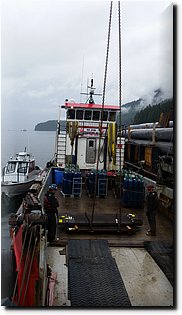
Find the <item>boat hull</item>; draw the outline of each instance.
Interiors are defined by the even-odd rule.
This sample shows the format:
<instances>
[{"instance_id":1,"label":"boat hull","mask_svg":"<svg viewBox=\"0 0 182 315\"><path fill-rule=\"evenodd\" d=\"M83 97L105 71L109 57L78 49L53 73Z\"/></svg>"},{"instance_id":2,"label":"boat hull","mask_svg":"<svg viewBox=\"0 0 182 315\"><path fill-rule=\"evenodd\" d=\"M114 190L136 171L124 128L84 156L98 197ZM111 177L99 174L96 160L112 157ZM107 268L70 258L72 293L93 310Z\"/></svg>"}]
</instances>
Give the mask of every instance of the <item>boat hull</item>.
<instances>
[{"instance_id":1,"label":"boat hull","mask_svg":"<svg viewBox=\"0 0 182 315\"><path fill-rule=\"evenodd\" d=\"M20 183L1 183L1 193L3 193L9 197L13 197L17 195L20 195L26 193L33 183L35 179L35 178L28 181Z\"/></svg>"}]
</instances>

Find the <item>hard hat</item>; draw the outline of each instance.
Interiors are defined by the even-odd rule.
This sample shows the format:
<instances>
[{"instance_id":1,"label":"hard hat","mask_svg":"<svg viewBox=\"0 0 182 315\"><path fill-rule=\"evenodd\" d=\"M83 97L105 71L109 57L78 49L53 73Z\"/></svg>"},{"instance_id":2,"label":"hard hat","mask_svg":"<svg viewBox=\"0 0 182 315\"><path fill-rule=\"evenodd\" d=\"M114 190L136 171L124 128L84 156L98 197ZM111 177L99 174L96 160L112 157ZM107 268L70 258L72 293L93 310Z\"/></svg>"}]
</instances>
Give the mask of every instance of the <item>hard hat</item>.
<instances>
[{"instance_id":1,"label":"hard hat","mask_svg":"<svg viewBox=\"0 0 182 315\"><path fill-rule=\"evenodd\" d=\"M52 184L51 187L52 189L57 190L57 185L56 184Z\"/></svg>"},{"instance_id":2,"label":"hard hat","mask_svg":"<svg viewBox=\"0 0 182 315\"><path fill-rule=\"evenodd\" d=\"M56 184L52 184L49 186L49 190L57 190L57 185Z\"/></svg>"}]
</instances>

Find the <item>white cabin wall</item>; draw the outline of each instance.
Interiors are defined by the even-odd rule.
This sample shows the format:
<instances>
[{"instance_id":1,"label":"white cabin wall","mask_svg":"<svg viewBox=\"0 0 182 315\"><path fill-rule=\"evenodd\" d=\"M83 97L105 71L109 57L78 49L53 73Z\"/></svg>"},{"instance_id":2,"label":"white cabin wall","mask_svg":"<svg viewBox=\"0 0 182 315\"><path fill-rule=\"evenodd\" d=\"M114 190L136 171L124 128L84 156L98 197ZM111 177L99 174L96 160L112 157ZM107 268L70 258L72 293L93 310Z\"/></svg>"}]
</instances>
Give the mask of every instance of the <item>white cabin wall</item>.
<instances>
[{"instance_id":1,"label":"white cabin wall","mask_svg":"<svg viewBox=\"0 0 182 315\"><path fill-rule=\"evenodd\" d=\"M87 139L91 139L95 137L79 137L78 140L77 159L77 163L80 169L96 169L97 165L98 152L99 142L99 138L96 138L96 156L95 163L92 164L86 163L86 147ZM120 150L118 146L119 144L120 146L120 140L118 136L117 140L116 151L116 165L114 165L112 161L110 163L108 153L107 156L107 170L120 170ZM122 145L121 152L121 170L123 169L124 161L124 155L125 139L121 137L121 147ZM70 156L71 154L71 142L68 134L67 136L67 140L66 155ZM99 170L102 170L104 166L104 162L100 163L99 161ZM102 154L101 155L100 160L103 161L104 154L104 150L102 150ZM75 142L74 140L73 151L73 156L75 153ZM105 140L101 139L101 149Z\"/></svg>"},{"instance_id":2,"label":"white cabin wall","mask_svg":"<svg viewBox=\"0 0 182 315\"><path fill-rule=\"evenodd\" d=\"M78 164L80 169L85 169L96 168L96 164L95 163L93 164L86 164L86 144L87 138L79 138L78 141L78 147L77 164Z\"/></svg>"},{"instance_id":3,"label":"white cabin wall","mask_svg":"<svg viewBox=\"0 0 182 315\"><path fill-rule=\"evenodd\" d=\"M96 138L96 156L95 163L91 164L92 163L86 163L86 147L87 139L92 138L94 137L79 137L78 142L78 147L77 164L78 164L80 169L96 169L97 165L98 152L99 144L99 140L100 139ZM104 163L99 163L99 168L100 170L104 168L103 167ZM103 139L101 139L101 147L103 144ZM101 154L101 162L103 159L103 154Z\"/></svg>"},{"instance_id":4,"label":"white cabin wall","mask_svg":"<svg viewBox=\"0 0 182 315\"><path fill-rule=\"evenodd\" d=\"M92 163L86 163L86 147L87 139L92 138L94 137L79 137L78 140L77 159L77 163L80 169L96 169L97 165L98 151L99 144L99 140L97 137L96 142L96 156L95 163L91 164ZM67 137L66 144L67 142L66 151L66 155L69 156L71 155L71 142L68 134ZM99 169L103 169L103 167L104 163L99 163ZM73 156L75 153L75 143L74 141L73 150ZM101 158L101 162L103 159L103 153L102 151ZM101 148L103 144L103 139L101 139Z\"/></svg>"}]
</instances>

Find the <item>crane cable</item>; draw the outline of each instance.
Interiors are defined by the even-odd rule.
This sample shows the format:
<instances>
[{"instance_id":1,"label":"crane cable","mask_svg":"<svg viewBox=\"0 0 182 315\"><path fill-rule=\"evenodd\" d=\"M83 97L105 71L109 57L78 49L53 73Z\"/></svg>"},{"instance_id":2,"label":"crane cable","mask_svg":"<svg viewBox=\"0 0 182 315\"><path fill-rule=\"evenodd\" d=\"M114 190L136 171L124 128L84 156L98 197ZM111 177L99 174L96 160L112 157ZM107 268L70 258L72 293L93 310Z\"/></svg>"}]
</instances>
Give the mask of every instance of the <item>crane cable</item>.
<instances>
[{"instance_id":1,"label":"crane cable","mask_svg":"<svg viewBox=\"0 0 182 315\"><path fill-rule=\"evenodd\" d=\"M109 24L108 31L107 45L106 56L105 67L104 78L103 91L102 96L102 100L101 119L101 123L99 129L99 138L98 153L96 171L95 183L94 188L94 198L93 200L92 215L91 217L90 228L92 232L92 227L95 209L96 195L97 191L97 187L98 171L101 147L102 129L103 116L105 99L106 85L107 76L108 62L109 53L110 41L111 27L112 13L113 1L111 1L110 4Z\"/></svg>"},{"instance_id":2,"label":"crane cable","mask_svg":"<svg viewBox=\"0 0 182 315\"><path fill-rule=\"evenodd\" d=\"M119 191L120 191L119 196L120 205L119 210L119 224L118 228L120 232L121 226L121 184L122 180L121 171L121 151L122 147L121 142L122 131L121 120L121 113L122 95L122 67L121 62L122 58L121 49L121 14L120 5L120 1L118 1L118 21L119 39L119 110L120 108L119 117L119 147L120 145L119 152L119 174L120 172ZM117 144L117 138L116 140L116 146Z\"/></svg>"}]
</instances>

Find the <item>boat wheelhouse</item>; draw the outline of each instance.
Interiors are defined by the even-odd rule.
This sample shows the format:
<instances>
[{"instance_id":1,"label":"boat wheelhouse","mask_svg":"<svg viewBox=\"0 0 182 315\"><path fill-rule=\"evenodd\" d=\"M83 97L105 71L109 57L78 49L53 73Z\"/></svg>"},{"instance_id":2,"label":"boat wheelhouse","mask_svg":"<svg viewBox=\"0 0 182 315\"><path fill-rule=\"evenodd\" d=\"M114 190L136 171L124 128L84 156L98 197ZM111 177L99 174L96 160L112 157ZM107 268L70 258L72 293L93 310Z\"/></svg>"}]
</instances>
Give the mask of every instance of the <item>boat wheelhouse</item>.
<instances>
[{"instance_id":1,"label":"boat wheelhouse","mask_svg":"<svg viewBox=\"0 0 182 315\"><path fill-rule=\"evenodd\" d=\"M57 139L57 166L63 168L64 168L66 164L72 163L79 166L80 170L96 169L97 161L99 157L98 169L113 170L119 170L120 164L119 152L121 149L121 167L123 166L124 158L124 138L119 137L117 129L117 117L119 113L119 106L95 104L91 95L88 103L77 103L72 100L66 100L65 105L60 108L66 112L66 130L64 133L60 131L60 122L58 122Z\"/></svg>"},{"instance_id":2,"label":"boat wheelhouse","mask_svg":"<svg viewBox=\"0 0 182 315\"><path fill-rule=\"evenodd\" d=\"M27 191L27 190L31 185L36 178L40 170L35 165L35 161L34 157L25 151L17 153L16 155L11 157L7 163L3 171L1 186L1 192L4 193L10 197L21 194Z\"/></svg>"}]
</instances>

